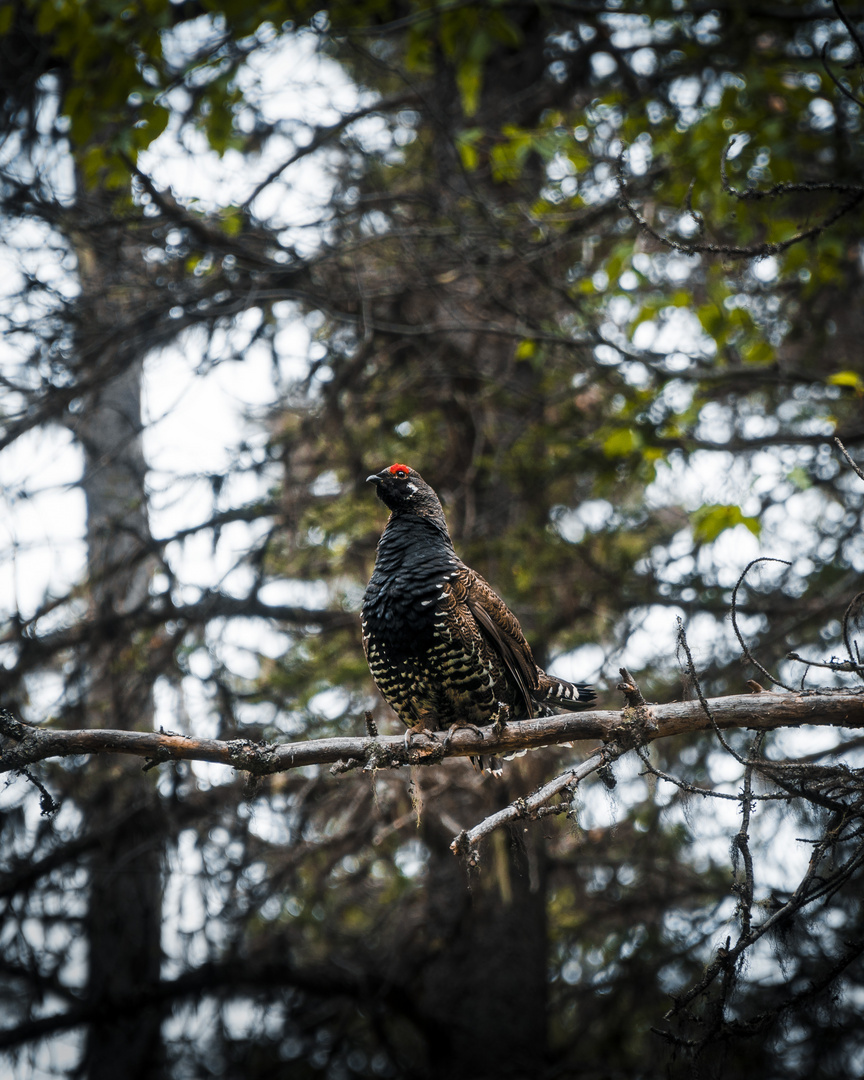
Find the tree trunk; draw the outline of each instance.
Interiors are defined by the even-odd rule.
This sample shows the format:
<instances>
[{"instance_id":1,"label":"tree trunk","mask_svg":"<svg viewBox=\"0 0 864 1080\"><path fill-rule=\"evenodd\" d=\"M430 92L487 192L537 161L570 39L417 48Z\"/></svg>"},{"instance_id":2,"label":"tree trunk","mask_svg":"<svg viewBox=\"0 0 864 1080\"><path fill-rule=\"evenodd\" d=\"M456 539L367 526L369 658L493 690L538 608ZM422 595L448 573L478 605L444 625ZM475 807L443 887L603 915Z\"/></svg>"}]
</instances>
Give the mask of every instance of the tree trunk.
<instances>
[{"instance_id":1,"label":"tree trunk","mask_svg":"<svg viewBox=\"0 0 864 1080\"><path fill-rule=\"evenodd\" d=\"M73 429L85 452L83 488L86 493L89 596L97 630L83 660L82 702L85 726L153 730L153 701L147 639L128 638L116 630L116 619L146 602L152 570L141 431L142 345L123 331L134 312L136 267L142 265L132 236L109 224L107 196L96 191L79 197L74 242L78 258L81 289L81 325L76 343L79 362L96 385L84 400ZM86 995L94 1016L87 1033L82 1073L90 1080L143 1080L164 1075L160 1011L134 1007L134 997L159 980L161 959L162 845L161 814L153 780L134 765L104 760L88 778L88 829L101 838L89 861L89 899L84 925L88 944L89 965Z\"/></svg>"},{"instance_id":2,"label":"tree trunk","mask_svg":"<svg viewBox=\"0 0 864 1080\"><path fill-rule=\"evenodd\" d=\"M428 1036L430 1075L463 1080L539 1076L547 1063L546 968L546 893L542 838L516 828L509 834L499 830L488 846L482 872L467 877L464 863L454 858L445 834L426 837L431 849L426 931L429 953L419 977L418 1005L431 1024Z\"/></svg>"}]
</instances>

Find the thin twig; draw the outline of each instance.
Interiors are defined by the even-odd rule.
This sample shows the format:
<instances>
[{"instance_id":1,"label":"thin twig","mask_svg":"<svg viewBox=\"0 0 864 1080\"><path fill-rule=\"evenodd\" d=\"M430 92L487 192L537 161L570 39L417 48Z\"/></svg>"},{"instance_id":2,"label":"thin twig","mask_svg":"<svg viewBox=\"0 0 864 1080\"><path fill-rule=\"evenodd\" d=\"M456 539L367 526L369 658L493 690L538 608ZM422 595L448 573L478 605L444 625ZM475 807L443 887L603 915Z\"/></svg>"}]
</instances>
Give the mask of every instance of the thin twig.
<instances>
[{"instance_id":1,"label":"thin twig","mask_svg":"<svg viewBox=\"0 0 864 1080\"><path fill-rule=\"evenodd\" d=\"M716 254L734 258L761 258L782 253L792 246L820 234L864 200L864 186L832 182L781 182L765 190L750 188L740 191L731 184L726 173L726 161L734 141L734 136L721 155L721 184L728 194L741 201L768 199L791 194L826 192L849 195L847 199L815 225L782 241L743 246L706 243L685 243L677 241L653 228L630 201L623 171L623 149L619 156L616 174L619 191L619 204L641 229L662 245L686 255Z\"/></svg>"},{"instance_id":2,"label":"thin twig","mask_svg":"<svg viewBox=\"0 0 864 1080\"><path fill-rule=\"evenodd\" d=\"M855 643L855 655L853 656L852 644L850 639L849 626L853 619L857 620L864 602L864 592L859 592L852 600L845 610L842 625L842 630L844 642L850 659L853 663L857 660L860 665L862 659L858 647L857 640Z\"/></svg>"},{"instance_id":3,"label":"thin twig","mask_svg":"<svg viewBox=\"0 0 864 1080\"><path fill-rule=\"evenodd\" d=\"M673 785L688 794L692 794L707 798L712 798L738 802L742 797L738 794L718 791L712 788L704 788L693 784L665 772L651 762L644 747L636 746L635 751L645 765L648 773ZM771 792L760 794L752 793L750 797L754 801L765 801L788 802L801 796L797 794L786 792ZM747 763L755 766L754 762Z\"/></svg>"},{"instance_id":4,"label":"thin twig","mask_svg":"<svg viewBox=\"0 0 864 1080\"><path fill-rule=\"evenodd\" d=\"M749 762L745 770L743 791L740 798L742 818L741 825L733 841L733 870L736 869L737 855L740 854L744 868L744 882L736 882L736 891L739 897L738 912L741 923L741 937L748 935L751 929L754 888L754 876L752 856L749 845L749 834L750 820L754 805L752 798L753 758L759 753L765 737L765 733L758 733L752 745L749 756Z\"/></svg>"},{"instance_id":5,"label":"thin twig","mask_svg":"<svg viewBox=\"0 0 864 1080\"><path fill-rule=\"evenodd\" d=\"M833 0L833 5L838 16L843 23L847 31L855 43L858 50L859 58L859 63L864 64L864 43L855 26L844 12L838 0Z\"/></svg>"},{"instance_id":6,"label":"thin twig","mask_svg":"<svg viewBox=\"0 0 864 1080\"><path fill-rule=\"evenodd\" d=\"M696 690L700 705L718 737L721 744L740 764L745 765L745 761L726 740L715 720L711 709L703 693L686 636L683 620L679 616L677 620L678 626L678 634L677 639L679 648L683 650L686 656L688 673Z\"/></svg>"},{"instance_id":7,"label":"thin twig","mask_svg":"<svg viewBox=\"0 0 864 1080\"><path fill-rule=\"evenodd\" d=\"M258 196L285 171L300 160L318 150L334 136L339 134L352 124L374 113L386 112L400 107L412 101L416 101L416 95L406 93L383 99L378 99L373 103L345 115L331 125L316 127L310 141L297 149L255 186L251 193L240 206L241 211L247 211Z\"/></svg>"},{"instance_id":8,"label":"thin twig","mask_svg":"<svg viewBox=\"0 0 864 1080\"><path fill-rule=\"evenodd\" d=\"M797 652L790 652L785 655L787 659L803 663L811 667L817 667L831 670L836 672L853 673L861 674L864 670L864 666L853 661L838 661L820 662L801 657Z\"/></svg>"},{"instance_id":9,"label":"thin twig","mask_svg":"<svg viewBox=\"0 0 864 1080\"><path fill-rule=\"evenodd\" d=\"M27 779L30 783L36 787L40 794L40 809L42 817L51 817L59 811L60 805L53 797L42 782L36 777L26 768L22 768L17 771Z\"/></svg>"},{"instance_id":10,"label":"thin twig","mask_svg":"<svg viewBox=\"0 0 864 1080\"><path fill-rule=\"evenodd\" d=\"M851 467L853 469L860 479L864 480L864 472L851 457L846 448L839 438L835 436L834 441Z\"/></svg>"},{"instance_id":11,"label":"thin twig","mask_svg":"<svg viewBox=\"0 0 864 1080\"><path fill-rule=\"evenodd\" d=\"M795 692L792 688L777 679L753 657L749 650L738 626L737 617L737 594L749 570L758 563L767 561L776 562L791 566L790 561L772 557L761 557L751 561L743 570L733 590L731 602L731 619L734 630L746 659L752 664L775 685L779 686L791 692Z\"/></svg>"},{"instance_id":12,"label":"thin twig","mask_svg":"<svg viewBox=\"0 0 864 1080\"><path fill-rule=\"evenodd\" d=\"M797 911L841 887L864 862L864 845L860 846L847 861L827 879L816 874L823 858L838 839L838 829L832 829L815 847L806 874L788 901L746 935L742 935L734 947L718 950L717 958L709 964L701 980L684 994L675 996L673 1006L663 1018L668 1020L680 1012L693 1000L708 988L720 972L735 964L742 954L763 936L791 918Z\"/></svg>"},{"instance_id":13,"label":"thin twig","mask_svg":"<svg viewBox=\"0 0 864 1080\"><path fill-rule=\"evenodd\" d=\"M829 43L826 41L823 45L821 52L821 57L823 68L840 92L848 99L860 107L864 107L864 100L859 98L847 87L846 87L834 73L828 63L827 53Z\"/></svg>"},{"instance_id":14,"label":"thin twig","mask_svg":"<svg viewBox=\"0 0 864 1080\"><path fill-rule=\"evenodd\" d=\"M502 826L518 819L534 817L546 803L567 788L571 788L593 773L607 766L627 750L609 744L579 765L573 767L542 786L529 796L517 799L505 808L491 815L469 830L461 832L450 845L455 854L467 856L470 865L475 865L479 860L477 845L481 839Z\"/></svg>"}]
</instances>

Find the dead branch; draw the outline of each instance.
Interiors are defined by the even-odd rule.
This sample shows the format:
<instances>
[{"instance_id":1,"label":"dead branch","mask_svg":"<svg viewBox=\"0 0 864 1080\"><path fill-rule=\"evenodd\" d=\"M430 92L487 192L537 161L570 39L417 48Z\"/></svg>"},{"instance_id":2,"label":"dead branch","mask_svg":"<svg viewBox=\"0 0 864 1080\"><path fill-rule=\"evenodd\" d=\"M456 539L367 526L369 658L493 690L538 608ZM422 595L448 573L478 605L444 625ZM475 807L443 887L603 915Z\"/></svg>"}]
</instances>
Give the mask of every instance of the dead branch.
<instances>
[{"instance_id":1,"label":"dead branch","mask_svg":"<svg viewBox=\"0 0 864 1080\"><path fill-rule=\"evenodd\" d=\"M88 754L118 754L142 757L152 767L163 762L193 760L217 763L262 776L311 765L334 764L334 772L438 763L444 758L491 754L506 755L522 750L576 741L627 742L643 744L671 736L719 727L767 730L805 725L864 728L864 688L801 692L748 694L709 699L710 718L699 701L686 701L650 706L651 724L640 723L632 708L568 713L509 723L496 733L492 727L456 730L445 747L443 731L433 739L417 734L406 749L404 734L331 738L280 744L235 740L204 739L165 731L147 732L92 729L65 730L22 723L6 712L0 713L0 773L20 771L39 761Z\"/></svg>"},{"instance_id":2,"label":"dead branch","mask_svg":"<svg viewBox=\"0 0 864 1080\"><path fill-rule=\"evenodd\" d=\"M606 767L627 749L611 745L594 754L584 762L574 766L539 788L529 796L519 798L503 809L488 817L471 829L462 832L451 842L451 849L455 854L467 857L469 865L476 865L479 860L477 845L482 838L504 825L521 818L531 819L538 816L552 798L570 788L593 773Z\"/></svg>"},{"instance_id":3,"label":"dead branch","mask_svg":"<svg viewBox=\"0 0 864 1080\"><path fill-rule=\"evenodd\" d=\"M258 777L307 766L329 764L334 775L360 768L365 771L440 763L444 758L484 754L511 755L518 751L583 740L600 741L605 745L526 797L521 797L454 839L451 850L477 864L479 841L499 827L522 818L529 819L566 811L572 799L548 804L595 772L601 776L611 763L632 748L683 733L712 729L741 763L720 733L720 729L745 728L761 731L806 725L864 728L864 689L738 695L720 698L655 705L646 705L628 671L622 668L622 689L629 703L625 709L562 714L483 728L467 728L432 736L415 735L407 747L404 735L382 735L366 720L367 737L340 737L285 744L233 740L204 739L165 731L149 732L92 729L62 730L25 723L0 710L0 772L18 772L37 784L44 797L48 793L28 769L33 764L51 759L94 754L120 754L145 758L144 771L168 762L196 760L226 765ZM769 761L763 770L774 778Z\"/></svg>"},{"instance_id":4,"label":"dead branch","mask_svg":"<svg viewBox=\"0 0 864 1080\"><path fill-rule=\"evenodd\" d=\"M242 212L248 211L251 205L260 194L289 168L303 158L315 152L328 143L330 139L341 134L352 124L374 113L383 113L395 111L417 102L419 96L415 93L403 93L383 99L377 99L372 103L343 116L336 122L330 125L321 125L313 129L309 141L295 149L289 157L277 165L264 179L259 182L240 207Z\"/></svg>"},{"instance_id":5,"label":"dead branch","mask_svg":"<svg viewBox=\"0 0 864 1080\"><path fill-rule=\"evenodd\" d=\"M823 45L821 52L821 59L823 68L839 91L849 100L860 107L864 107L864 101L853 93L835 74L828 63L828 55L829 43L826 41Z\"/></svg>"},{"instance_id":6,"label":"dead branch","mask_svg":"<svg viewBox=\"0 0 864 1080\"><path fill-rule=\"evenodd\" d=\"M743 766L745 761L730 745L724 737L715 719L711 708L703 693L686 635L683 621L679 616L677 620L678 628L677 640L679 655L682 651L686 657L686 668L691 684L696 691L700 706L723 748Z\"/></svg>"},{"instance_id":7,"label":"dead branch","mask_svg":"<svg viewBox=\"0 0 864 1080\"><path fill-rule=\"evenodd\" d=\"M731 602L731 619L734 630L742 649L745 658L775 685L779 686L788 691L793 692L791 688L777 679L752 656L739 628L737 620L737 597L738 591L751 567L762 562L777 562L788 566L792 565L786 560L770 557L760 557L749 562L742 572L733 590Z\"/></svg>"},{"instance_id":8,"label":"dead branch","mask_svg":"<svg viewBox=\"0 0 864 1080\"><path fill-rule=\"evenodd\" d=\"M789 652L786 657L787 659L805 664L811 667L817 667L827 669L835 672L850 673L855 673L859 674L864 672L864 665L858 664L853 661L845 661L833 660L826 662L821 662L805 658L794 652Z\"/></svg>"},{"instance_id":9,"label":"dead branch","mask_svg":"<svg viewBox=\"0 0 864 1080\"><path fill-rule=\"evenodd\" d=\"M726 193L740 201L754 201L777 198L793 194L829 193L841 196L843 200L819 222L811 227L800 231L782 241L748 245L718 244L702 241L690 243L675 240L651 226L630 199L623 169L623 152L619 155L616 176L619 192L619 204L639 228L662 246L686 255L709 254L722 255L728 258L761 258L782 253L790 247L819 235L856 207L864 198L864 186L833 181L819 182L782 182L763 190L756 188L736 189L729 180L726 169L727 159L735 140L734 135L721 155L720 167L721 183ZM697 220L701 234L704 223L692 208L692 192L687 199L687 211Z\"/></svg>"},{"instance_id":10,"label":"dead branch","mask_svg":"<svg viewBox=\"0 0 864 1080\"><path fill-rule=\"evenodd\" d=\"M864 863L864 847L859 846L831 875L823 876L819 873L824 858L830 853L833 842L843 823L827 833L814 848L807 872L792 895L769 916L741 934L733 947L729 937L725 947L718 948L716 957L707 967L701 980L682 995L673 995L673 1005L663 1018L667 1020L686 1009L687 1005L706 990L720 974L733 970L742 954L768 932L788 922L794 914L822 897L836 892Z\"/></svg>"},{"instance_id":11,"label":"dead branch","mask_svg":"<svg viewBox=\"0 0 864 1080\"><path fill-rule=\"evenodd\" d=\"M850 636L850 624L860 625L859 619L864 601L864 592L859 592L852 600L847 607L843 617L842 628L843 638L850 661L854 664L857 656L858 665L862 660L857 640L854 642L855 650L853 655L852 642ZM859 673L864 680L864 674Z\"/></svg>"},{"instance_id":12,"label":"dead branch","mask_svg":"<svg viewBox=\"0 0 864 1080\"><path fill-rule=\"evenodd\" d=\"M840 450L845 459L860 479L864 480L864 472L856 463L847 450L840 438L836 437L833 440Z\"/></svg>"},{"instance_id":13,"label":"dead branch","mask_svg":"<svg viewBox=\"0 0 864 1080\"><path fill-rule=\"evenodd\" d=\"M833 0L834 9L852 39L855 43L858 55L858 65L864 64L864 43L854 24L844 12L838 0ZM856 95L835 76L828 63L828 53L829 41L825 41L821 53L821 57L824 70L844 96L858 106L864 107L864 101Z\"/></svg>"},{"instance_id":14,"label":"dead branch","mask_svg":"<svg viewBox=\"0 0 864 1080\"><path fill-rule=\"evenodd\" d=\"M618 670L622 680L615 688L624 694L626 702L630 707L637 708L646 705L644 698L635 680L628 669L622 667Z\"/></svg>"}]
</instances>

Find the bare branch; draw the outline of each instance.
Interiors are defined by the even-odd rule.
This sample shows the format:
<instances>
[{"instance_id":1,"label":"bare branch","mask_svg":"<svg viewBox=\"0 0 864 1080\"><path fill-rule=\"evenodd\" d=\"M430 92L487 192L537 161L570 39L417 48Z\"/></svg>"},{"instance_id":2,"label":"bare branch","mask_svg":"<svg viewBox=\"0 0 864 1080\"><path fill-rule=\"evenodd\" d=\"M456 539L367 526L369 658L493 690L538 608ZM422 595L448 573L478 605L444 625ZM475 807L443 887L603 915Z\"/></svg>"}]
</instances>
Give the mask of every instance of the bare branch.
<instances>
[{"instance_id":1,"label":"bare branch","mask_svg":"<svg viewBox=\"0 0 864 1080\"><path fill-rule=\"evenodd\" d=\"M644 747L636 746L635 751L646 768L646 772L664 781L669 783L686 793L708 798L738 802L742 799L740 794L722 791L689 783L660 769L651 762ZM750 794L750 801L776 802L780 801L787 802L797 797L796 793L782 792L770 792L759 794ZM772 767L778 764L771 762Z\"/></svg>"},{"instance_id":2,"label":"bare branch","mask_svg":"<svg viewBox=\"0 0 864 1080\"><path fill-rule=\"evenodd\" d=\"M22 620L10 625L7 631L0 635L0 643L25 641L30 656L50 656L64 649L76 647L98 637L125 632L131 627L139 628L161 626L170 620L187 626L200 625L214 618L247 617L262 617L293 626L315 627L324 632L356 626L356 614L335 608L313 609L290 605L267 604L256 594L234 597L222 592L212 591L206 593L197 601L182 605L174 604L169 595L154 599L150 597L139 607L121 614L114 613L80 621L71 628L48 632L38 636L22 632L64 600L52 601L28 620Z\"/></svg>"},{"instance_id":3,"label":"bare branch","mask_svg":"<svg viewBox=\"0 0 864 1080\"><path fill-rule=\"evenodd\" d=\"M823 896L832 894L864 864L864 846L859 846L848 859L841 864L831 876L823 877L818 873L823 859L829 852L841 825L824 836L814 849L807 872L788 901L777 908L772 914L746 933L742 933L734 947L730 947L729 938L725 948L718 949L716 957L707 967L702 979L681 996L673 996L673 1006L665 1016L667 1020L679 1013L694 999L705 991L722 971L732 970L740 957L748 948L768 932L788 922L795 913Z\"/></svg>"},{"instance_id":4,"label":"bare branch","mask_svg":"<svg viewBox=\"0 0 864 1080\"><path fill-rule=\"evenodd\" d=\"M451 842L451 849L455 854L467 856L469 865L476 865L479 860L477 845L482 838L504 825L521 818L531 819L537 815L554 796L577 784L588 776L606 767L627 749L609 746L594 754L580 765L574 766L539 788L529 796L517 799L508 806L485 819L473 828L462 832Z\"/></svg>"},{"instance_id":5,"label":"bare branch","mask_svg":"<svg viewBox=\"0 0 864 1080\"><path fill-rule=\"evenodd\" d=\"M734 437L724 442L715 441L688 436L684 437L652 437L651 445L663 449L677 449L688 451L699 449L749 452L769 446L805 445L816 446L824 444L826 437L824 433L808 434L784 431L748 439ZM859 443L864 441L864 429L844 434L846 441ZM728 377L740 377L740 372L735 370ZM693 381L702 380L702 374L693 375Z\"/></svg>"},{"instance_id":6,"label":"bare branch","mask_svg":"<svg viewBox=\"0 0 864 1080\"><path fill-rule=\"evenodd\" d=\"M678 648L684 652L686 657L688 674L696 690L700 705L711 726L717 735L720 742L724 749L741 764L745 764L744 760L731 746L723 736L716 722L711 708L703 693L686 636L683 620L679 616L677 620L678 626Z\"/></svg>"},{"instance_id":7,"label":"bare branch","mask_svg":"<svg viewBox=\"0 0 864 1080\"><path fill-rule=\"evenodd\" d=\"M838 16L843 23L847 31L855 42L858 51L859 63L864 64L864 43L855 26L846 14L840 4L838 0L833 0L833 5Z\"/></svg>"},{"instance_id":8,"label":"bare branch","mask_svg":"<svg viewBox=\"0 0 864 1080\"><path fill-rule=\"evenodd\" d=\"M246 211L260 194L284 172L298 161L320 149L334 136L340 134L353 123L374 113L384 113L417 101L417 95L412 93L404 93L387 98L378 99L373 103L343 116L333 124L315 127L310 141L299 147L285 160L278 165L261 181L256 186L240 207L242 211Z\"/></svg>"},{"instance_id":9,"label":"bare branch","mask_svg":"<svg viewBox=\"0 0 864 1080\"><path fill-rule=\"evenodd\" d=\"M858 664L853 661L838 661L834 660L827 662L820 662L808 659L801 656L795 652L788 652L787 659L803 663L812 667L818 667L831 670L837 672L861 674L864 670L864 665Z\"/></svg>"},{"instance_id":10,"label":"bare branch","mask_svg":"<svg viewBox=\"0 0 864 1080\"><path fill-rule=\"evenodd\" d=\"M733 590L731 604L731 618L734 630L747 660L751 663L774 684L782 687L790 692L795 692L790 688L777 679L752 656L739 629L737 621L737 597L738 591L751 567L756 564L765 561L777 562L788 566L792 564L785 560L769 557L761 557L749 562L742 572Z\"/></svg>"},{"instance_id":11,"label":"bare branch","mask_svg":"<svg viewBox=\"0 0 864 1080\"><path fill-rule=\"evenodd\" d=\"M615 688L623 693L628 705L634 708L646 705L644 698L635 680L628 670L622 667L618 670L622 680Z\"/></svg>"},{"instance_id":12,"label":"bare branch","mask_svg":"<svg viewBox=\"0 0 864 1080\"><path fill-rule=\"evenodd\" d=\"M443 746L444 732L432 739L416 734L407 749L403 734L368 737L339 737L282 744L236 740L203 739L164 731L150 732L93 729L61 730L26 724L6 712L0 713L0 734L7 742L0 752L0 772L17 771L42 760L89 754L124 754L162 762L181 760L211 761L263 776L311 765L334 764L339 772L359 767L378 768L436 764L444 758L508 753L581 740L636 744L716 727L722 729L743 727L761 730L807 725L864 728L864 688L826 691L748 694L709 699L710 719L700 702L686 701L650 706L650 725L638 722L639 709L597 710L563 714L510 723L496 733L493 727L455 730L447 746Z\"/></svg>"},{"instance_id":13,"label":"bare branch","mask_svg":"<svg viewBox=\"0 0 864 1080\"><path fill-rule=\"evenodd\" d=\"M619 155L616 176L619 189L619 204L640 228L660 244L685 255L718 254L733 258L760 258L781 253L796 244L820 234L853 209L864 199L864 187L831 181L819 182L778 183L765 190L750 188L740 191L730 184L726 171L726 160L734 142L734 136L721 156L721 181L725 191L738 200L747 201L771 199L790 194L807 194L826 192L847 196L843 201L815 225L781 241L742 246L702 242L688 243L677 241L653 228L632 203L629 197L623 170L623 152ZM688 212L693 215L692 202L688 200Z\"/></svg>"},{"instance_id":14,"label":"bare branch","mask_svg":"<svg viewBox=\"0 0 864 1080\"><path fill-rule=\"evenodd\" d=\"M750 823L753 806L752 796L753 764L748 762L744 777L744 786L740 800L742 819L740 828L733 841L733 868L738 878L737 869L738 855L742 858L744 873L744 881L736 880L733 887L738 894L738 914L741 924L741 936L746 936L751 930L754 890L754 876L752 854L750 850ZM765 732L759 732L751 747L748 761L752 762L761 749L765 736Z\"/></svg>"},{"instance_id":15,"label":"bare branch","mask_svg":"<svg viewBox=\"0 0 864 1080\"><path fill-rule=\"evenodd\" d=\"M858 592L848 605L843 617L842 630L844 643L851 662L856 663L856 657L859 666L862 659L856 640L855 644L855 653L853 654L849 628L854 619L856 626L860 626L859 619L864 601L864 592ZM864 674L859 673L864 680Z\"/></svg>"},{"instance_id":16,"label":"bare branch","mask_svg":"<svg viewBox=\"0 0 864 1080\"><path fill-rule=\"evenodd\" d=\"M828 63L828 59L827 55L829 43L826 41L823 45L821 52L821 57L823 68L834 83L838 90L849 100L860 107L864 107L864 100L858 98L847 86L846 87L834 73Z\"/></svg>"},{"instance_id":17,"label":"bare branch","mask_svg":"<svg viewBox=\"0 0 864 1080\"><path fill-rule=\"evenodd\" d=\"M851 457L843 443L838 437L834 437L834 441L851 467L853 469L860 479L864 480L864 472Z\"/></svg>"}]
</instances>

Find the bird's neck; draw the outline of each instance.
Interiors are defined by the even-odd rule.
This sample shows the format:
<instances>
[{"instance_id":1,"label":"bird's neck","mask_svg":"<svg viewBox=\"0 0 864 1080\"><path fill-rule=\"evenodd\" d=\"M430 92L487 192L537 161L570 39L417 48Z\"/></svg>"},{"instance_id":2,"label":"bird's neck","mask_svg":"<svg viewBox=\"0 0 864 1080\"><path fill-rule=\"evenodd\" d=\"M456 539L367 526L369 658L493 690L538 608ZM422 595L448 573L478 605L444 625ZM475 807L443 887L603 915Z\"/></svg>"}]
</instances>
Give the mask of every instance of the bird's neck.
<instances>
[{"instance_id":1,"label":"bird's neck","mask_svg":"<svg viewBox=\"0 0 864 1080\"><path fill-rule=\"evenodd\" d=\"M443 560L448 566L455 553L443 516L440 522L432 518L404 512L393 512L379 541L376 560L378 564L399 564L408 561L412 563Z\"/></svg>"},{"instance_id":2,"label":"bird's neck","mask_svg":"<svg viewBox=\"0 0 864 1080\"><path fill-rule=\"evenodd\" d=\"M388 538L389 542L409 543L413 542L428 543L442 543L451 550L453 546L443 512L436 514L420 514L410 511L394 510L391 514L381 540Z\"/></svg>"}]
</instances>

